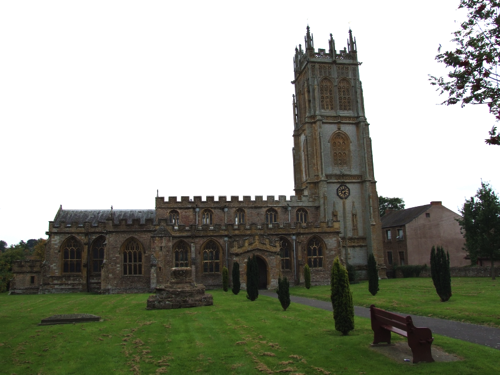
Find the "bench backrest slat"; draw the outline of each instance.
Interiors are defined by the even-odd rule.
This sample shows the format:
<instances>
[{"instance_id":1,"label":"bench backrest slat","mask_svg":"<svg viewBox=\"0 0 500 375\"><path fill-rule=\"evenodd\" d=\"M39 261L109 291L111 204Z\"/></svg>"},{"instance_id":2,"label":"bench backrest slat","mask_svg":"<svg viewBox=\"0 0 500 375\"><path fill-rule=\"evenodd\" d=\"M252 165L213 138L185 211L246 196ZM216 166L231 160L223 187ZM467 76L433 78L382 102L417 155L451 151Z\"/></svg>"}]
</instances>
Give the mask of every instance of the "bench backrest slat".
<instances>
[{"instance_id":1,"label":"bench backrest slat","mask_svg":"<svg viewBox=\"0 0 500 375\"><path fill-rule=\"evenodd\" d=\"M387 325L391 326L407 331L413 327L410 317L410 320L406 317L373 307L373 311L375 314L375 318L379 324L383 325Z\"/></svg>"}]
</instances>

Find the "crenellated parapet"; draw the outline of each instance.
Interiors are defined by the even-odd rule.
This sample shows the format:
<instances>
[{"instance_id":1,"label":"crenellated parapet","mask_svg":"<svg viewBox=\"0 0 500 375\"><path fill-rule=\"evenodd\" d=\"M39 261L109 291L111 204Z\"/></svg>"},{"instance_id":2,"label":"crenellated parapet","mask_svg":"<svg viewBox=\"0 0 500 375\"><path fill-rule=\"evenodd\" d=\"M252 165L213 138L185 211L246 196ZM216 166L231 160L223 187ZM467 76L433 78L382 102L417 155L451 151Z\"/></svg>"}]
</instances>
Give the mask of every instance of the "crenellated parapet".
<instances>
[{"instance_id":1,"label":"crenellated parapet","mask_svg":"<svg viewBox=\"0 0 500 375\"><path fill-rule=\"evenodd\" d=\"M13 262L12 267L12 272L15 273L39 273L41 272L42 262L41 260L18 260Z\"/></svg>"},{"instance_id":2,"label":"crenellated parapet","mask_svg":"<svg viewBox=\"0 0 500 375\"><path fill-rule=\"evenodd\" d=\"M251 196L243 196L240 200L240 196L231 196L228 200L228 196L218 196L216 200L214 196L207 196L205 200L200 196L189 197L183 195L179 200L177 196L161 197L156 197L156 208L167 208L171 209L178 208L194 208L231 207L239 208L242 207L288 207L286 206L300 207L317 206L319 201L318 197L312 196L290 196L289 200L284 194L277 197L273 196L261 196L257 195L253 200Z\"/></svg>"}]
</instances>

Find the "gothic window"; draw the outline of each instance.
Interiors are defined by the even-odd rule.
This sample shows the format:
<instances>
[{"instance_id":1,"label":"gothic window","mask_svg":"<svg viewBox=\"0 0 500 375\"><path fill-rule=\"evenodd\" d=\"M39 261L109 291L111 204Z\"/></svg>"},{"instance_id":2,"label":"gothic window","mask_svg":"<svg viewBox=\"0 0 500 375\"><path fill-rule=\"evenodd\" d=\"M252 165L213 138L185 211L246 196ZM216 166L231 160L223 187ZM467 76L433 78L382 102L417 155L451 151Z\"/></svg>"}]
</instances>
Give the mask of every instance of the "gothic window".
<instances>
[{"instance_id":1,"label":"gothic window","mask_svg":"<svg viewBox=\"0 0 500 375\"><path fill-rule=\"evenodd\" d=\"M345 133L341 131L336 131L332 136L330 140L333 163L334 167L350 167L350 141L349 137Z\"/></svg>"},{"instance_id":2,"label":"gothic window","mask_svg":"<svg viewBox=\"0 0 500 375\"><path fill-rule=\"evenodd\" d=\"M74 237L72 236L66 239L62 247L63 259L63 273L81 273L82 269L82 244Z\"/></svg>"},{"instance_id":3,"label":"gothic window","mask_svg":"<svg viewBox=\"0 0 500 375\"><path fill-rule=\"evenodd\" d=\"M220 252L221 254L220 248L216 242L210 239L204 246L202 251L203 257L203 273L220 273Z\"/></svg>"},{"instance_id":4,"label":"gothic window","mask_svg":"<svg viewBox=\"0 0 500 375\"><path fill-rule=\"evenodd\" d=\"M302 146L303 160L303 168L304 178L307 179L309 175L308 174L308 163L307 144L307 139L304 139Z\"/></svg>"},{"instance_id":5,"label":"gothic window","mask_svg":"<svg viewBox=\"0 0 500 375\"><path fill-rule=\"evenodd\" d=\"M128 276L143 275L143 253L141 244L137 240L132 238L128 240L125 244L123 248L123 275Z\"/></svg>"},{"instance_id":6,"label":"gothic window","mask_svg":"<svg viewBox=\"0 0 500 375\"><path fill-rule=\"evenodd\" d=\"M276 210L271 208L266 211L266 224L278 223L277 222L278 214Z\"/></svg>"},{"instance_id":7,"label":"gothic window","mask_svg":"<svg viewBox=\"0 0 500 375\"><path fill-rule=\"evenodd\" d=\"M338 85L339 108L341 111L350 111L352 110L351 87L351 86L348 80L344 79L343 79L338 82Z\"/></svg>"},{"instance_id":8,"label":"gothic window","mask_svg":"<svg viewBox=\"0 0 500 375\"><path fill-rule=\"evenodd\" d=\"M322 240L316 237L314 237L308 242L307 247L307 261L310 268L323 268L323 258L324 254L325 246Z\"/></svg>"},{"instance_id":9,"label":"gothic window","mask_svg":"<svg viewBox=\"0 0 500 375\"><path fill-rule=\"evenodd\" d=\"M174 267L189 267L189 245L184 241L180 241L175 244L173 249L174 255Z\"/></svg>"},{"instance_id":10,"label":"gothic window","mask_svg":"<svg viewBox=\"0 0 500 375\"><path fill-rule=\"evenodd\" d=\"M281 270L291 270L292 268L292 261L291 263L292 255L292 247L290 241L284 237L280 237L279 240L280 251L281 263Z\"/></svg>"},{"instance_id":11,"label":"gothic window","mask_svg":"<svg viewBox=\"0 0 500 375\"><path fill-rule=\"evenodd\" d=\"M307 212L306 210L301 208L296 211L296 221L300 223L306 223L307 221Z\"/></svg>"},{"instance_id":12,"label":"gothic window","mask_svg":"<svg viewBox=\"0 0 500 375\"><path fill-rule=\"evenodd\" d=\"M235 213L235 225L245 224L245 211L242 209L237 209Z\"/></svg>"},{"instance_id":13,"label":"gothic window","mask_svg":"<svg viewBox=\"0 0 500 375\"><path fill-rule=\"evenodd\" d=\"M321 110L324 110L329 111L334 109L333 92L333 85L332 83L329 79L325 78L320 82L320 94Z\"/></svg>"},{"instance_id":14,"label":"gothic window","mask_svg":"<svg viewBox=\"0 0 500 375\"><path fill-rule=\"evenodd\" d=\"M179 212L175 210L173 210L169 212L169 223L175 226L178 226L179 222Z\"/></svg>"},{"instance_id":15,"label":"gothic window","mask_svg":"<svg viewBox=\"0 0 500 375\"><path fill-rule=\"evenodd\" d=\"M91 274L100 274L102 269L102 265L104 260L104 255L106 238L104 236L100 236L94 240L92 244L90 253L91 257L90 263L91 269Z\"/></svg>"},{"instance_id":16,"label":"gothic window","mask_svg":"<svg viewBox=\"0 0 500 375\"><path fill-rule=\"evenodd\" d=\"M212 225L212 220L213 214L211 210L204 210L202 213L202 224Z\"/></svg>"}]
</instances>

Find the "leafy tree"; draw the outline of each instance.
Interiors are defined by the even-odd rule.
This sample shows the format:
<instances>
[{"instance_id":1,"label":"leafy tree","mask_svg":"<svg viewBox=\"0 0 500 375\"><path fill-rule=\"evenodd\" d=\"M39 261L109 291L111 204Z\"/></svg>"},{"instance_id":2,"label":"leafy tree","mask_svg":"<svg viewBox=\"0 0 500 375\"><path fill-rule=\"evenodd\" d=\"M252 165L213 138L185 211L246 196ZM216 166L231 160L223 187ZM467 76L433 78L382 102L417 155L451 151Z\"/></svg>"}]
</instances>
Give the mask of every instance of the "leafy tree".
<instances>
[{"instance_id":1,"label":"leafy tree","mask_svg":"<svg viewBox=\"0 0 500 375\"><path fill-rule=\"evenodd\" d=\"M375 258L373 254L374 253L371 253L368 258L368 266L367 270L368 270L369 292L374 296L376 295L379 290L379 280L377 266Z\"/></svg>"},{"instance_id":2,"label":"leafy tree","mask_svg":"<svg viewBox=\"0 0 500 375\"><path fill-rule=\"evenodd\" d=\"M348 277L346 268L341 264L338 257L333 261L331 284L331 298L333 307L333 311L335 323L335 329L344 335L348 335L349 331L354 330L354 309L351 290L350 290Z\"/></svg>"},{"instance_id":3,"label":"leafy tree","mask_svg":"<svg viewBox=\"0 0 500 375\"><path fill-rule=\"evenodd\" d=\"M437 293L440 297L442 302L448 301L452 295L451 288L450 264L449 259L449 255L448 251L445 255L444 249L440 246L438 246L436 251L434 245L431 250L431 255L430 259L431 267L431 276Z\"/></svg>"},{"instance_id":4,"label":"leafy tree","mask_svg":"<svg viewBox=\"0 0 500 375\"><path fill-rule=\"evenodd\" d=\"M391 198L387 197L379 196L379 206L380 216L382 217L387 209L396 210L401 210L405 208L405 204L403 199L401 198Z\"/></svg>"},{"instance_id":5,"label":"leafy tree","mask_svg":"<svg viewBox=\"0 0 500 375\"><path fill-rule=\"evenodd\" d=\"M441 104L448 105L454 105L460 103L463 108L466 104L487 105L490 113L494 115L497 121L500 120L500 76L497 72L497 66L500 56L500 0L461 0L458 8L468 10L468 19L462 23L459 30L453 33L456 50L440 53L441 45L435 60L449 68L448 79L441 77L430 77L431 84L438 86L439 93L449 97ZM489 133L489 138L485 140L488 145L500 145L500 133L497 135L497 129L495 125Z\"/></svg>"},{"instance_id":6,"label":"leafy tree","mask_svg":"<svg viewBox=\"0 0 500 375\"><path fill-rule=\"evenodd\" d=\"M307 263L304 268L304 275L305 285L306 289L310 289L311 285L311 275L310 268Z\"/></svg>"},{"instance_id":7,"label":"leafy tree","mask_svg":"<svg viewBox=\"0 0 500 375\"><path fill-rule=\"evenodd\" d=\"M0 293L8 290L10 280L12 277L12 265L14 261L19 260L24 260L26 256L25 250L21 246L17 245L16 246L12 246L0 254Z\"/></svg>"},{"instance_id":8,"label":"leafy tree","mask_svg":"<svg viewBox=\"0 0 500 375\"><path fill-rule=\"evenodd\" d=\"M277 291L278 297L282 307L286 311L290 304L289 282L288 281L286 277L283 278L279 277L278 282L278 287Z\"/></svg>"},{"instance_id":9,"label":"leafy tree","mask_svg":"<svg viewBox=\"0 0 500 375\"><path fill-rule=\"evenodd\" d=\"M462 233L465 239L465 248L469 255L472 263L476 265L478 258L488 258L491 262L491 277L495 280L494 265L494 261L500 259L500 203L499 198L488 183L481 182L481 188L479 188L475 196L466 201L463 207L460 211L462 218L458 219Z\"/></svg>"},{"instance_id":10,"label":"leafy tree","mask_svg":"<svg viewBox=\"0 0 500 375\"><path fill-rule=\"evenodd\" d=\"M240 273L239 269L240 269L238 261L233 263L232 276L232 292L236 295L239 293L241 284L240 281Z\"/></svg>"},{"instance_id":11,"label":"leafy tree","mask_svg":"<svg viewBox=\"0 0 500 375\"><path fill-rule=\"evenodd\" d=\"M256 255L252 255L254 256L248 258L247 265L247 298L253 301L257 299L259 293L258 291L259 273Z\"/></svg>"},{"instance_id":12,"label":"leafy tree","mask_svg":"<svg viewBox=\"0 0 500 375\"><path fill-rule=\"evenodd\" d=\"M37 242L33 249L33 255L42 261L45 260L45 250L46 248L47 240L43 239L40 238Z\"/></svg>"},{"instance_id":13,"label":"leafy tree","mask_svg":"<svg viewBox=\"0 0 500 375\"><path fill-rule=\"evenodd\" d=\"M8 244L5 241L1 240L0 241L0 253L5 251L7 247Z\"/></svg>"},{"instance_id":14,"label":"leafy tree","mask_svg":"<svg viewBox=\"0 0 500 375\"><path fill-rule=\"evenodd\" d=\"M225 267L223 267L222 274L222 275L223 290L226 292L228 291L229 283L228 269Z\"/></svg>"}]
</instances>

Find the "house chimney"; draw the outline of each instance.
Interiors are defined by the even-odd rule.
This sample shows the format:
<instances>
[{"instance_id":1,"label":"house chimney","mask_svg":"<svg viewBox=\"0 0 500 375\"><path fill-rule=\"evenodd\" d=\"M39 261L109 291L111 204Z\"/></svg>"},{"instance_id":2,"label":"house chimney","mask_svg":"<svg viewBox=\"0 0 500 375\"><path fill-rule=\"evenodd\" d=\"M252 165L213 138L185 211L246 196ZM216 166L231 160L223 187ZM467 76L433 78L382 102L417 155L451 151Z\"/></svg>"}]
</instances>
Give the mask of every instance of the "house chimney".
<instances>
[{"instance_id":1,"label":"house chimney","mask_svg":"<svg viewBox=\"0 0 500 375\"><path fill-rule=\"evenodd\" d=\"M442 201L431 201L430 203L431 205L442 206Z\"/></svg>"}]
</instances>

